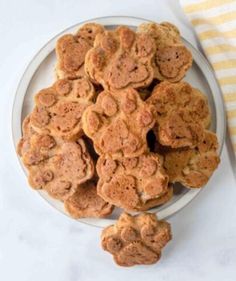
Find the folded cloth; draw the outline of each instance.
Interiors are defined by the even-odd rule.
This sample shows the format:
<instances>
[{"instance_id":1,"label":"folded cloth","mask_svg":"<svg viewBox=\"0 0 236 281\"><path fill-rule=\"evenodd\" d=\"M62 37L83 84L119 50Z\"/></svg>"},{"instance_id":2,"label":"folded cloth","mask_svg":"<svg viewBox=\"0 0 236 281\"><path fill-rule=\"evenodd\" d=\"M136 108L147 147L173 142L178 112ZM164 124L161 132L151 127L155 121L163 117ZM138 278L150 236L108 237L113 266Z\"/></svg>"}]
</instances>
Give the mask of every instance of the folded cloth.
<instances>
[{"instance_id":1,"label":"folded cloth","mask_svg":"<svg viewBox=\"0 0 236 281\"><path fill-rule=\"evenodd\" d=\"M214 70L222 91L224 98L227 115L228 126L233 148L236 156L236 0L180 0L180 4L193 26L199 39L203 49Z\"/></svg>"}]
</instances>

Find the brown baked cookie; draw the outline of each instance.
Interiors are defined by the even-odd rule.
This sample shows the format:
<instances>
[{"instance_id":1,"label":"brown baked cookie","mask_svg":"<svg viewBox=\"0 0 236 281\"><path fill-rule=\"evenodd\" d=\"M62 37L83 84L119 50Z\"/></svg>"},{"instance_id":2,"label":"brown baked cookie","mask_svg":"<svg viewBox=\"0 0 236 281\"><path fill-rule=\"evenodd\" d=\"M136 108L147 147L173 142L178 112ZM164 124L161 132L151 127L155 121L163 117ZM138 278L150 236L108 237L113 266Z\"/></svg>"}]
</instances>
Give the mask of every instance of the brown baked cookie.
<instances>
[{"instance_id":1,"label":"brown baked cookie","mask_svg":"<svg viewBox=\"0 0 236 281\"><path fill-rule=\"evenodd\" d=\"M145 213L136 216L132 216L126 213L123 213L115 224L105 228L102 232L101 239L102 248L113 255L114 260L118 265L123 266L146 265L156 263L160 259L162 248L172 239L171 228L170 224L165 221L158 221L155 214Z\"/></svg>"},{"instance_id":2,"label":"brown baked cookie","mask_svg":"<svg viewBox=\"0 0 236 281\"><path fill-rule=\"evenodd\" d=\"M164 167L169 177L170 183L179 182L187 187L196 188L204 187L212 175L214 171L218 166L220 159L217 152L218 144L216 135L212 132L206 130L204 133L204 137L200 143L194 148L190 148L172 149L167 147L163 147L159 145L156 146L156 151L164 156Z\"/></svg>"},{"instance_id":3,"label":"brown baked cookie","mask_svg":"<svg viewBox=\"0 0 236 281\"><path fill-rule=\"evenodd\" d=\"M56 46L57 63L56 68L56 74L58 79L67 78L72 79L84 76L84 64L85 56L89 49L92 48L96 35L105 31L104 27L98 24L94 23L87 23L82 26L75 35L69 34L64 35L58 39Z\"/></svg>"},{"instance_id":4,"label":"brown baked cookie","mask_svg":"<svg viewBox=\"0 0 236 281\"><path fill-rule=\"evenodd\" d=\"M104 154L108 154L114 158L125 157L134 157L139 155L148 150L147 146L146 137L147 132L154 126L155 118L154 109L152 105L149 105L142 101L137 91L128 87L127 89L115 92L106 90L99 94L95 104L87 108L84 113L82 119L83 130L87 136L93 140L94 148L99 155Z\"/></svg>"},{"instance_id":5,"label":"brown baked cookie","mask_svg":"<svg viewBox=\"0 0 236 281\"><path fill-rule=\"evenodd\" d=\"M146 34L152 37L155 41L156 45L156 49L154 61L155 77L156 78L161 81L163 80L167 80L171 82L177 82L181 80L185 75L187 71L192 65L192 56L190 51L186 48L181 40L180 33L176 26L168 22L164 22L160 24L154 23L147 23L141 24L138 28L138 34Z\"/></svg>"},{"instance_id":6,"label":"brown baked cookie","mask_svg":"<svg viewBox=\"0 0 236 281\"><path fill-rule=\"evenodd\" d=\"M95 96L95 91L93 86L87 78L79 78L75 80L62 79L55 82L51 87L41 90L35 97L35 103L36 105L31 115L31 123L35 131L39 133L46 133L67 139L67 140L76 139L83 134L81 120L84 111L92 102Z\"/></svg>"},{"instance_id":7,"label":"brown baked cookie","mask_svg":"<svg viewBox=\"0 0 236 281\"><path fill-rule=\"evenodd\" d=\"M165 203L165 200L169 200L172 195L172 189L169 191L168 182L168 177L163 168L162 167L162 159L157 154L151 153L147 153L138 157L130 158L123 158L116 160L113 159L104 155L99 158L97 162L96 168L99 178L97 190L99 195L106 201L114 205L127 210L146 210L156 205Z\"/></svg>"},{"instance_id":8,"label":"brown baked cookie","mask_svg":"<svg viewBox=\"0 0 236 281\"><path fill-rule=\"evenodd\" d=\"M165 80L155 87L151 95L147 100L147 103L155 106L157 117L154 132L159 142L163 145L171 146L173 148L186 147L184 146L194 147L203 139L204 133L204 128L208 127L210 123L210 111L206 97L197 89L193 88L186 82L171 83Z\"/></svg>"},{"instance_id":9,"label":"brown baked cookie","mask_svg":"<svg viewBox=\"0 0 236 281\"><path fill-rule=\"evenodd\" d=\"M46 160L56 153L57 148L55 139L50 135L48 134L40 134L36 133L34 129L32 127L31 122L30 115L29 115L24 119L22 127L23 135L18 144L17 151L18 155L20 156L22 161L24 165L28 168L32 165L36 165L45 160Z\"/></svg>"},{"instance_id":10,"label":"brown baked cookie","mask_svg":"<svg viewBox=\"0 0 236 281\"><path fill-rule=\"evenodd\" d=\"M106 202L97 194L97 190L96 183L95 181L90 181L83 184L79 185L77 189L74 194L67 199L65 200L64 205L66 210L70 215L71 216L76 219L89 217L98 218L102 218L108 216L112 213L114 207L110 204Z\"/></svg>"},{"instance_id":11,"label":"brown baked cookie","mask_svg":"<svg viewBox=\"0 0 236 281\"><path fill-rule=\"evenodd\" d=\"M74 141L65 141L60 138L55 138L48 134L38 134L32 129L30 115L25 120L23 126L23 136L18 145L18 152L29 173L29 184L35 189L44 189L53 197L63 201L74 193L79 185L92 178L94 173L94 165L92 159L88 153L84 142L81 138Z\"/></svg>"},{"instance_id":12,"label":"brown baked cookie","mask_svg":"<svg viewBox=\"0 0 236 281\"><path fill-rule=\"evenodd\" d=\"M87 53L85 61L85 70L88 75L95 83L102 84L105 89L119 90L127 87L138 88L147 86L152 82L154 75L154 70L152 65L152 61L155 53L155 43L153 39L146 34L137 34L132 30L124 26L122 26L113 31L106 31L103 33L98 35L94 43L94 47Z\"/></svg>"}]
</instances>

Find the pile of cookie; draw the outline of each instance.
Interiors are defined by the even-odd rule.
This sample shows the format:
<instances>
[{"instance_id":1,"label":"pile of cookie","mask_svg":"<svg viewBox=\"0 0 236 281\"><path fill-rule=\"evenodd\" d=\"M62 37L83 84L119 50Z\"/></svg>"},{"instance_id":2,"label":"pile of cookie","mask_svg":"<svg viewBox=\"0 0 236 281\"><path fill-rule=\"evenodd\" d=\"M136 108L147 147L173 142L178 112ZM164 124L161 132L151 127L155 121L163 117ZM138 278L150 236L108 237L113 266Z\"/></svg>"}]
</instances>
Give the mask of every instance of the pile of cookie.
<instances>
[{"instance_id":1,"label":"pile of cookie","mask_svg":"<svg viewBox=\"0 0 236 281\"><path fill-rule=\"evenodd\" d=\"M211 119L211 113L205 95L182 80L192 63L192 55L182 42L179 31L173 24L164 22L160 24L154 23L141 24L136 31L122 25L114 30L107 30L101 25L94 23L85 24L74 34L67 34L58 39L56 46L57 61L56 68L56 81L49 87L41 90L35 96L35 104L32 111L23 121L23 135L18 146L18 153L28 171L29 184L35 189L42 189L54 198L63 202L67 212L74 218L93 217L99 218L110 216L115 206L128 211L144 211L167 202L173 197L174 183L178 182L189 188L199 188L205 185L219 164L217 136L208 130ZM102 247L112 253L116 262L124 266L153 263L160 259L161 250L171 238L170 225L166 222L157 220L155 215L146 213L133 217L125 212L115 225L105 229L102 234Z\"/></svg>"}]
</instances>

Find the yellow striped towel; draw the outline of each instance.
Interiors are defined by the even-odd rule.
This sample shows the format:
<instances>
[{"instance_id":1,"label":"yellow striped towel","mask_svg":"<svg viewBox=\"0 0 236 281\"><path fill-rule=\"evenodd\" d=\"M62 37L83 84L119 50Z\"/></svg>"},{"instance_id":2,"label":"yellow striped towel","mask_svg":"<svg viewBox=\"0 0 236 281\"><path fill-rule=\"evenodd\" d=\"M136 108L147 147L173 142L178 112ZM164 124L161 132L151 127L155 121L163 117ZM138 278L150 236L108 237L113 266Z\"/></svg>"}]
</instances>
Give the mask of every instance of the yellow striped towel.
<instances>
[{"instance_id":1,"label":"yellow striped towel","mask_svg":"<svg viewBox=\"0 0 236 281\"><path fill-rule=\"evenodd\" d=\"M211 64L214 69L223 94L227 113L228 125L230 135L235 154L236 152L236 0L180 0L180 3L183 9L193 26L200 41L206 55Z\"/></svg>"}]
</instances>

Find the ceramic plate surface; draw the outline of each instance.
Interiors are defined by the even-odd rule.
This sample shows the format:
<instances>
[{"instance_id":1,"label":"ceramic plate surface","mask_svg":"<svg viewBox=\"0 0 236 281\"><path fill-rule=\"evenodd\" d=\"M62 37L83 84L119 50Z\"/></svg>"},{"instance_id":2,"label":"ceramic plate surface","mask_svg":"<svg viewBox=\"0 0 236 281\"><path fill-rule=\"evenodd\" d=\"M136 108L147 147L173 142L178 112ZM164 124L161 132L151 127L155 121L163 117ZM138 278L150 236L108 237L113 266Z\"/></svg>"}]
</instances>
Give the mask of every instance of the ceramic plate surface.
<instances>
[{"instance_id":1,"label":"ceramic plate surface","mask_svg":"<svg viewBox=\"0 0 236 281\"><path fill-rule=\"evenodd\" d=\"M54 68L56 60L55 51L55 45L58 38L66 33L73 33L82 25L87 22L95 22L103 25L108 29L112 29L119 25L126 25L134 29L140 24L148 21L144 19L128 17L108 17L92 19L73 26L65 30L50 40L34 57L28 66L18 86L12 110L12 135L15 148L22 135L21 125L23 120L27 114L31 112L33 107L33 98L36 93L43 88L50 86L55 79ZM225 115L222 96L213 71L208 62L202 54L192 46L189 42L182 38L184 43L192 53L194 62L192 67L188 72L184 80L188 82L194 87L198 88L207 96L212 114L212 119L211 130L216 132L219 142L219 153L221 153L225 134ZM179 186L176 190L175 194L169 202L159 207L151 209L150 212L157 212L160 219L169 217L188 204L202 189L189 189ZM122 210L116 208L112 215L105 219L80 219L79 221L100 227L103 227L112 224ZM44 191L37 191L41 196L48 201L49 204L66 215L62 203L49 197ZM26 176L27 173L20 160L19 162ZM207 184L210 185L211 181Z\"/></svg>"}]
</instances>

